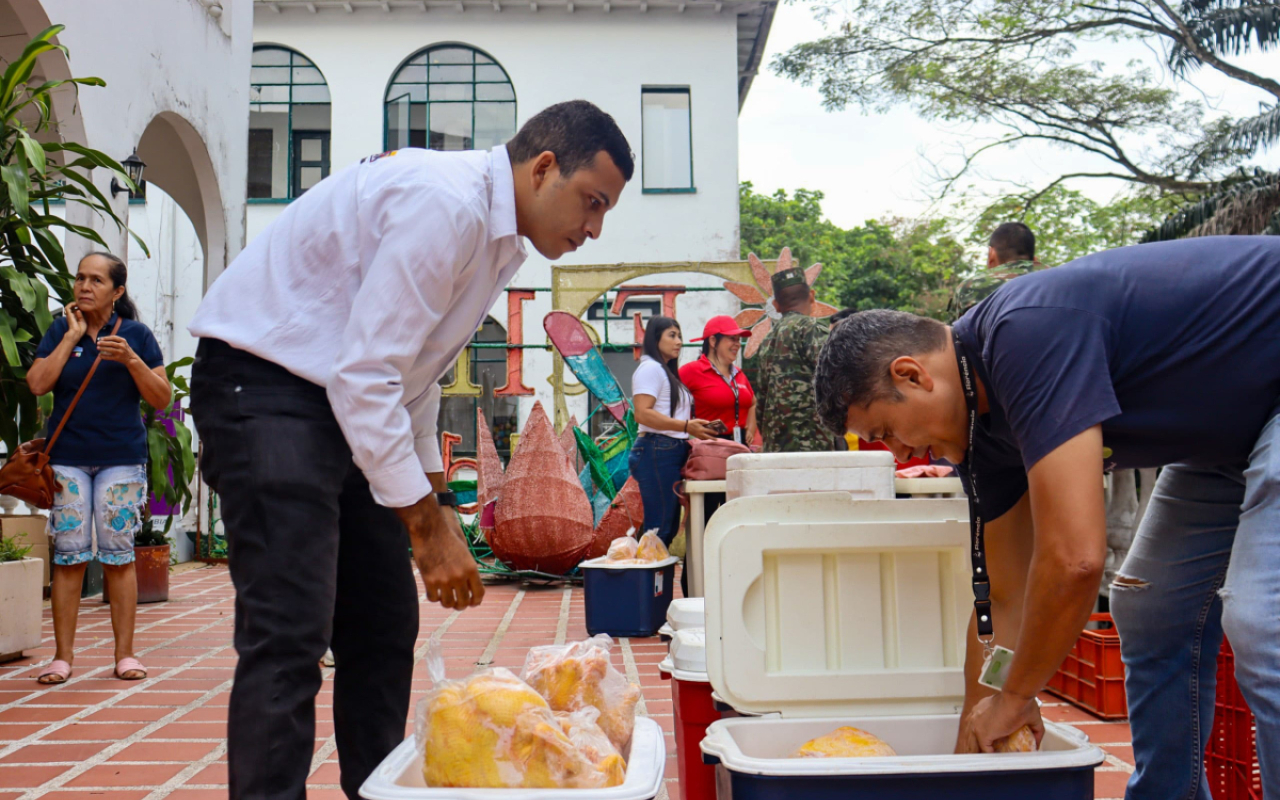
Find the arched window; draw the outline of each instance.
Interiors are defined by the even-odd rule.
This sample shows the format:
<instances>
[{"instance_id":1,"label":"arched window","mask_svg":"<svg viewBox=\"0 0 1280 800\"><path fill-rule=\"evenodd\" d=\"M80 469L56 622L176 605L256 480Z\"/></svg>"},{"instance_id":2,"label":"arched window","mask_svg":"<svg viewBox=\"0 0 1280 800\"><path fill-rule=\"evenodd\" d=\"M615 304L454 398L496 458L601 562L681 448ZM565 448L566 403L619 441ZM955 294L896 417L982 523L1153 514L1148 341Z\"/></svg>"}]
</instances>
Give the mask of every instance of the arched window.
<instances>
[{"instance_id":1,"label":"arched window","mask_svg":"<svg viewBox=\"0 0 1280 800\"><path fill-rule=\"evenodd\" d=\"M463 45L442 45L421 50L401 66L389 84L385 99L385 145L388 150L404 147L416 147L450 151L457 150L489 149L510 139L516 131L516 100L513 87L505 70L485 53Z\"/></svg>"},{"instance_id":2,"label":"arched window","mask_svg":"<svg viewBox=\"0 0 1280 800\"><path fill-rule=\"evenodd\" d=\"M266 45L254 47L251 70L248 175L248 199L289 199L297 197L330 173L331 97L324 77L313 63L299 53L283 47Z\"/></svg>"}]
</instances>

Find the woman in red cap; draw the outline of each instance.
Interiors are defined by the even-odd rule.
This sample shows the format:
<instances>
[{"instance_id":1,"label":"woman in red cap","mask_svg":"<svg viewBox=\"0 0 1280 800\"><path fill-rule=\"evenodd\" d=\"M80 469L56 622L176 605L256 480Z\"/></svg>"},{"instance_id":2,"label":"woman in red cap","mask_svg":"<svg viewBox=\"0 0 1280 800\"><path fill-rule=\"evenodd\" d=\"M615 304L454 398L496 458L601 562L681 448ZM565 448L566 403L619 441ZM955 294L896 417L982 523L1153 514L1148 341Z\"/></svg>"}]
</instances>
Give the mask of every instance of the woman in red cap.
<instances>
[{"instance_id":1,"label":"woman in red cap","mask_svg":"<svg viewBox=\"0 0 1280 800\"><path fill-rule=\"evenodd\" d=\"M715 316L705 324L702 336L691 341L702 341L702 354L700 358L681 367L679 371L680 379L693 395L693 417L721 423L720 437L751 445L756 437L755 394L747 377L735 363L741 348L742 339L750 336L750 331L741 329L730 316Z\"/></svg>"}]
</instances>

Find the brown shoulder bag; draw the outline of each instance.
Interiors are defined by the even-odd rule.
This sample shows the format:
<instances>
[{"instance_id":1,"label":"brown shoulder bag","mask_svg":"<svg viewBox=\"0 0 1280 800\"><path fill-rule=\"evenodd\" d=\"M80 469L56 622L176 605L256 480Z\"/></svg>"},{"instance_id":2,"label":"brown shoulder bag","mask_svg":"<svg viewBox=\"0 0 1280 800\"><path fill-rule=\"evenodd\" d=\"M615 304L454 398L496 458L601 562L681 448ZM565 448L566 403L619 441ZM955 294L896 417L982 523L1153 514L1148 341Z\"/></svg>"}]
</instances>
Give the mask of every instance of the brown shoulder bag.
<instances>
[{"instance_id":1,"label":"brown shoulder bag","mask_svg":"<svg viewBox=\"0 0 1280 800\"><path fill-rule=\"evenodd\" d=\"M95 360L52 436L48 439L37 439L20 444L16 451L0 469L0 494L10 495L34 507L48 509L52 507L56 493L62 488L49 462L49 454L102 360L100 354ZM117 335L122 319L118 317L110 335Z\"/></svg>"}]
</instances>

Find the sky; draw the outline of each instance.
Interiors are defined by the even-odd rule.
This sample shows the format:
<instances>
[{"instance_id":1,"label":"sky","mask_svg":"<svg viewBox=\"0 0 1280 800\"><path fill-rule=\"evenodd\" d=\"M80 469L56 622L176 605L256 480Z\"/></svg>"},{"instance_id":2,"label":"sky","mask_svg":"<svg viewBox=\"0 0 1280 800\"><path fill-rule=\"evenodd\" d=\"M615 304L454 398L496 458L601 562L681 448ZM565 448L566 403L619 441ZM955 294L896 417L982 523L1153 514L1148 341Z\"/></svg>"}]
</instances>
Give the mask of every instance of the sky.
<instances>
[{"instance_id":1,"label":"sky","mask_svg":"<svg viewBox=\"0 0 1280 800\"><path fill-rule=\"evenodd\" d=\"M801 42L817 39L824 34L806 2L791 2L778 7L762 64L739 117L739 175L761 193L802 188L824 191L823 209L828 218L846 229L886 215L916 217L930 213L930 161L946 163L967 143L979 140L983 130L925 121L904 106L881 115L852 108L836 112L823 110L817 89L774 76L768 66L775 55ZM983 189L997 192L1004 181L1046 183L1063 172L1076 171L1087 162L1081 154L1046 146L1021 146L1014 157L986 161ZM1182 88L1189 98L1203 95L1213 107L1239 115L1254 114L1266 94L1204 68L1195 76L1196 86ZM1134 58L1157 64L1151 52L1139 43L1114 45L1097 45L1081 52L1082 56L1119 64ZM1098 201L1106 201L1122 187L1119 181L1091 179L1070 184ZM1272 75L1280 74L1280 52L1232 59L1242 67ZM1273 148L1258 161L1269 168L1280 168L1280 148Z\"/></svg>"}]
</instances>

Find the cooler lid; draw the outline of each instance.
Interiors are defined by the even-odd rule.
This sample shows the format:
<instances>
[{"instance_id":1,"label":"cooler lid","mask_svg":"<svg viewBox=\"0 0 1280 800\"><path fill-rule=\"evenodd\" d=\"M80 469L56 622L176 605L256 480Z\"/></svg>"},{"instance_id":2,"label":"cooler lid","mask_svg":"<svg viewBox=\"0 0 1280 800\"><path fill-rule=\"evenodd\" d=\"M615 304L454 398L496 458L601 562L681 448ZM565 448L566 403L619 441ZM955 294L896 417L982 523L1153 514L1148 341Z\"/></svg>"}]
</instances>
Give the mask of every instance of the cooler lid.
<instances>
[{"instance_id":1,"label":"cooler lid","mask_svg":"<svg viewBox=\"0 0 1280 800\"><path fill-rule=\"evenodd\" d=\"M705 600L702 596L692 598L680 598L672 600L667 612L666 618L673 631L695 628L705 628Z\"/></svg>"},{"instance_id":2,"label":"cooler lid","mask_svg":"<svg viewBox=\"0 0 1280 800\"><path fill-rule=\"evenodd\" d=\"M965 641L972 602L968 558L969 538L967 504L963 499L855 500L845 491L744 497L720 507L705 532L707 670L714 688L735 710L795 717L956 713L963 702Z\"/></svg>"},{"instance_id":3,"label":"cooler lid","mask_svg":"<svg viewBox=\"0 0 1280 800\"><path fill-rule=\"evenodd\" d=\"M727 471L744 470L821 469L892 468L896 465L893 456L889 451L840 451L828 452L737 454L729 457L726 462Z\"/></svg>"},{"instance_id":4,"label":"cooler lid","mask_svg":"<svg viewBox=\"0 0 1280 800\"><path fill-rule=\"evenodd\" d=\"M707 673L706 640L706 631L701 629L677 630L670 646L670 653L673 665L677 669L687 672L702 673Z\"/></svg>"}]
</instances>

